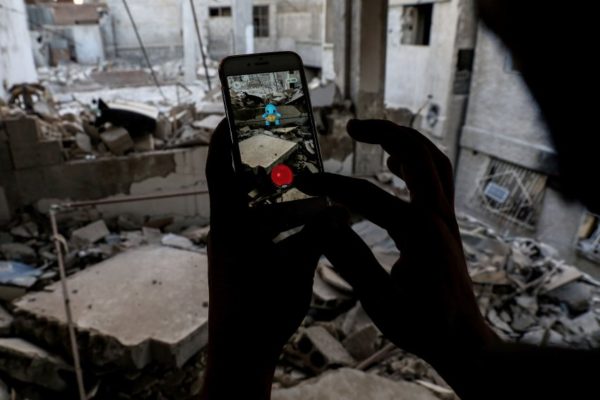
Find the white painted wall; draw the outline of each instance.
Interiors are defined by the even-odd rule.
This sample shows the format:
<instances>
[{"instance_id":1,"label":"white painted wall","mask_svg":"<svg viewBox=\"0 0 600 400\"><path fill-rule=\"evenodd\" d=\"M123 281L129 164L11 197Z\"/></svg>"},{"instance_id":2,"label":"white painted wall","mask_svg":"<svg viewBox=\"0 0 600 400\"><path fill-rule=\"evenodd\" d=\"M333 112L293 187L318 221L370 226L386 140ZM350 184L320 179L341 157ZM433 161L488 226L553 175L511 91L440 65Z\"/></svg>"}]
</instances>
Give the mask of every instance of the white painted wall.
<instances>
[{"instance_id":1,"label":"white painted wall","mask_svg":"<svg viewBox=\"0 0 600 400\"><path fill-rule=\"evenodd\" d=\"M433 96L431 102L440 106L441 110L440 117L435 128L437 136L441 136L445 128L444 123L447 118L449 100L452 93L453 65L457 32L457 23L459 16L459 0L445 1L432 1L434 4L430 42L430 46L401 45L402 34L401 29L403 8L406 1L402 0L391 0L389 5L388 22L386 81L386 89L385 98L386 106L390 108L407 108L414 113L425 104L429 95Z\"/></svg>"},{"instance_id":2,"label":"white painted wall","mask_svg":"<svg viewBox=\"0 0 600 400\"><path fill-rule=\"evenodd\" d=\"M37 73L35 69L30 37L28 29L24 3L23 0L1 0L0 15L0 97L4 97L6 93L5 89L17 83L37 81Z\"/></svg>"},{"instance_id":3,"label":"white painted wall","mask_svg":"<svg viewBox=\"0 0 600 400\"><path fill-rule=\"evenodd\" d=\"M472 84L465 126L465 130L473 130L495 135L509 136L533 144L551 147L549 136L546 132L538 107L528 90L519 73L511 68L510 55L497 38L482 26L479 30Z\"/></svg>"},{"instance_id":4,"label":"white painted wall","mask_svg":"<svg viewBox=\"0 0 600 400\"><path fill-rule=\"evenodd\" d=\"M175 52L175 48L182 48L182 35L181 0L127 0L143 42L149 52L155 54L157 58L162 51L165 55ZM122 56L130 52L139 52L139 45L122 0L106 0L112 17L117 53Z\"/></svg>"}]
</instances>

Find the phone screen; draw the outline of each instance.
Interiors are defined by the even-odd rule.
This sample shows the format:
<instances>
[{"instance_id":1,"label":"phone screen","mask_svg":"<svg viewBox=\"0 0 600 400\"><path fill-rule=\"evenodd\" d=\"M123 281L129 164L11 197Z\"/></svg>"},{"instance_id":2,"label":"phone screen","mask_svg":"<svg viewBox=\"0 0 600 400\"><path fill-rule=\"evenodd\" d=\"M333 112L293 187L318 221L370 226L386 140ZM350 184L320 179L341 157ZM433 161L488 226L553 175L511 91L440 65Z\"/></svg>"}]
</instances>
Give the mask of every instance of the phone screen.
<instances>
[{"instance_id":1,"label":"phone screen","mask_svg":"<svg viewBox=\"0 0 600 400\"><path fill-rule=\"evenodd\" d=\"M234 134L238 142L243 177L247 187L248 199L250 207L307 199L311 197L294 188L294 180L300 175L322 172L322 165L312 119L310 105L303 82L300 70L283 71L231 76L227 77L233 115Z\"/></svg>"}]
</instances>

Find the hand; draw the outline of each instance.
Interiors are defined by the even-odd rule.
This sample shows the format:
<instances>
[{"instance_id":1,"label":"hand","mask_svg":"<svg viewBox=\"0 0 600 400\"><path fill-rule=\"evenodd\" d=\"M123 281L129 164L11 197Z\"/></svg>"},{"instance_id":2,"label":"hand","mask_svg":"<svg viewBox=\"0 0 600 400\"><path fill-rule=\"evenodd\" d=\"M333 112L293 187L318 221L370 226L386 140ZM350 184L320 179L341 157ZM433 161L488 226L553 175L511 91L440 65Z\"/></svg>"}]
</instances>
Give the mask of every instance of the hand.
<instances>
[{"instance_id":1,"label":"hand","mask_svg":"<svg viewBox=\"0 0 600 400\"><path fill-rule=\"evenodd\" d=\"M409 204L364 180L330 174L308 176L297 183L300 189L309 194L327 196L387 230L401 252L401 256L389 275L378 262L369 248L349 226L338 225L332 239L328 242L324 253L334 266L354 288L366 311L386 337L398 346L422 357L440 370L449 369L460 358L465 358L497 340L480 313L473 294L454 211L454 193L452 169L449 160L436 146L415 130L380 120L350 120L347 128L350 136L359 141L381 145L390 156L387 163L390 170L405 181L412 197Z\"/></svg>"},{"instance_id":2,"label":"hand","mask_svg":"<svg viewBox=\"0 0 600 400\"><path fill-rule=\"evenodd\" d=\"M268 214L251 213L247 205L245 195L232 166L231 145L228 124L223 120L216 129L211 140L206 170L210 196L211 224L208 247L210 300L209 305L209 337L208 360L203 398L212 400L238 398L268 399L275 365L283 346L299 326L309 308L315 267L322 253L320 247L327 233L321 225L333 218L332 211L327 211L316 221L308 222L301 232L275 244L272 240L277 233L274 223L280 226L293 225L295 203L270 208Z\"/></svg>"}]
</instances>

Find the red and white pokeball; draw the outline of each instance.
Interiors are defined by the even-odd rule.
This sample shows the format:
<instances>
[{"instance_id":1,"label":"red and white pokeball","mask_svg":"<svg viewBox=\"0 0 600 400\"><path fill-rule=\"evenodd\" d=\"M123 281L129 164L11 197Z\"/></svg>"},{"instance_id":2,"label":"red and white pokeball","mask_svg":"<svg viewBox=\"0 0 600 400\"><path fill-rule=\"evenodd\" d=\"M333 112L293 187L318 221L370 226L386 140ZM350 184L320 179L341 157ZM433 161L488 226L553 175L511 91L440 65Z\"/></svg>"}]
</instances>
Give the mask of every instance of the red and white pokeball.
<instances>
[{"instance_id":1,"label":"red and white pokeball","mask_svg":"<svg viewBox=\"0 0 600 400\"><path fill-rule=\"evenodd\" d=\"M294 179L294 175L292 169L288 166L284 164L277 164L271 171L271 179L274 184L279 187L283 187L291 185Z\"/></svg>"}]
</instances>

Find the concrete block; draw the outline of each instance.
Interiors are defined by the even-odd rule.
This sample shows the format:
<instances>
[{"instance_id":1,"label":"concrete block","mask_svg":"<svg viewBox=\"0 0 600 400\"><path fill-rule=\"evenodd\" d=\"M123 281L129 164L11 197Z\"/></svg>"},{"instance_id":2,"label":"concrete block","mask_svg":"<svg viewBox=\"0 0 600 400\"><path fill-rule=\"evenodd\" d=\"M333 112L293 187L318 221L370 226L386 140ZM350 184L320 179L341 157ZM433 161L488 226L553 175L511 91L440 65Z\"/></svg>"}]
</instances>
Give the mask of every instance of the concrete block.
<instances>
[{"instance_id":1,"label":"concrete block","mask_svg":"<svg viewBox=\"0 0 600 400\"><path fill-rule=\"evenodd\" d=\"M69 277L68 281L74 322L82 345L81 353L84 363L102 367L115 366L140 369L149 364L180 367L206 345L208 337L208 309L201 306L208 301L207 255L160 246L143 246L122 253ZM68 351L68 337L66 331L66 320L60 284L56 283L46 287L43 292L30 293L15 302L15 334L28 335L52 348L58 347Z\"/></svg>"},{"instance_id":2,"label":"concrete block","mask_svg":"<svg viewBox=\"0 0 600 400\"><path fill-rule=\"evenodd\" d=\"M20 338L4 338L0 340L0 370L12 378L22 382L33 384L47 388L55 391L62 391L67 389L69 382L65 380L65 376L72 375L72 368L59 357L51 354L39 347Z\"/></svg>"},{"instance_id":3,"label":"concrete block","mask_svg":"<svg viewBox=\"0 0 600 400\"><path fill-rule=\"evenodd\" d=\"M11 147L15 145L29 145L37 142L38 141L40 126L38 118L28 117L22 117L20 118L13 118L4 120L5 128Z\"/></svg>"},{"instance_id":4,"label":"concrete block","mask_svg":"<svg viewBox=\"0 0 600 400\"><path fill-rule=\"evenodd\" d=\"M348 366L354 364L355 361L338 340L331 335L326 329L320 326L311 326L303 331L294 343L294 347L302 361L303 365L317 374L331 367L338 366Z\"/></svg>"},{"instance_id":5,"label":"concrete block","mask_svg":"<svg viewBox=\"0 0 600 400\"><path fill-rule=\"evenodd\" d=\"M129 134L128 131L123 128L113 128L106 131L101 134L101 139L103 142L112 153L118 155L122 155L129 150L133 149L134 143Z\"/></svg>"},{"instance_id":6,"label":"concrete block","mask_svg":"<svg viewBox=\"0 0 600 400\"><path fill-rule=\"evenodd\" d=\"M78 245L87 245L92 244L100 240L110 234L110 233L104 221L103 220L99 220L94 222L76 230L72 232L71 238L74 243Z\"/></svg>"},{"instance_id":7,"label":"concrete block","mask_svg":"<svg viewBox=\"0 0 600 400\"><path fill-rule=\"evenodd\" d=\"M48 141L44 142L25 144L11 145L11 152L14 169L24 169L38 167L43 167L62 164L64 161L62 151L62 144L58 141Z\"/></svg>"}]
</instances>

